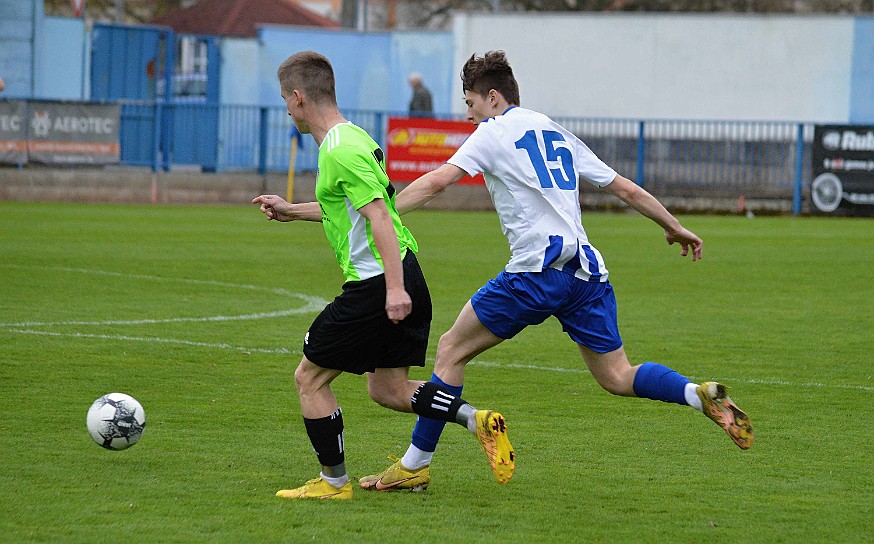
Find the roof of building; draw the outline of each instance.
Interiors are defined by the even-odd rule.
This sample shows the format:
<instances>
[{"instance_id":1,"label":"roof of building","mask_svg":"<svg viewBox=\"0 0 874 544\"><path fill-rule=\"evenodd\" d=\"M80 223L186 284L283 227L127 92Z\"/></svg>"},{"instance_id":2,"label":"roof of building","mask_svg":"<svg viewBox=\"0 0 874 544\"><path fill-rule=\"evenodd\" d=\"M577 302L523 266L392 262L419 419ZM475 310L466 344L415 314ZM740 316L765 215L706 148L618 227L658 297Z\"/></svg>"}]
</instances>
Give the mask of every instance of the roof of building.
<instances>
[{"instance_id":1,"label":"roof of building","mask_svg":"<svg viewBox=\"0 0 874 544\"><path fill-rule=\"evenodd\" d=\"M293 0L200 0L192 6L175 11L154 19L152 23L172 27L176 32L183 33L245 37L256 37L258 24L276 24L302 26L311 26L327 28L340 28L340 23L318 14L298 4Z\"/></svg>"}]
</instances>

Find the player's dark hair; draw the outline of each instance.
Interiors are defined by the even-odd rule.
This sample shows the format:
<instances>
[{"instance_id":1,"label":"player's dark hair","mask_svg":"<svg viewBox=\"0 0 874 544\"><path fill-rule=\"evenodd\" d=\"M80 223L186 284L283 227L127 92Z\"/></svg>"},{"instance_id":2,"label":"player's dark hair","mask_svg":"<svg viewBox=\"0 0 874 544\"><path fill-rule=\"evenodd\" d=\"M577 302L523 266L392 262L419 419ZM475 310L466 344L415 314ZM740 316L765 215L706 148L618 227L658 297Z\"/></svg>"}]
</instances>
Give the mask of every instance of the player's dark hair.
<instances>
[{"instance_id":1,"label":"player's dark hair","mask_svg":"<svg viewBox=\"0 0 874 544\"><path fill-rule=\"evenodd\" d=\"M510 105L520 105L519 88L516 79L503 51L489 51L479 58L475 53L466 61L461 72L463 91L471 91L485 97L491 89L498 91Z\"/></svg>"},{"instance_id":2,"label":"player's dark hair","mask_svg":"<svg viewBox=\"0 0 874 544\"><path fill-rule=\"evenodd\" d=\"M278 68L277 75L282 90L288 95L295 89L299 90L313 102L319 104L336 105L335 82L333 69L329 61L325 56L313 51L304 51L295 54L286 59Z\"/></svg>"}]
</instances>

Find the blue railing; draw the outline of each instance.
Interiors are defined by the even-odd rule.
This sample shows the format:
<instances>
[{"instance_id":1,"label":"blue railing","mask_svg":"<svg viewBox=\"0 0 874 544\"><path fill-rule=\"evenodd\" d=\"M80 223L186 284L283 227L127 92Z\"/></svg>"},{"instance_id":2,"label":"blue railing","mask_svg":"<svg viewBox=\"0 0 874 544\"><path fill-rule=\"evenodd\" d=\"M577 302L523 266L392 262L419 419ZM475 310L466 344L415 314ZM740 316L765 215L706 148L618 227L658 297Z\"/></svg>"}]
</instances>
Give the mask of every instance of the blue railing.
<instances>
[{"instance_id":1,"label":"blue railing","mask_svg":"<svg viewBox=\"0 0 874 544\"><path fill-rule=\"evenodd\" d=\"M662 195L687 196L705 188L708 196L734 196L741 194L753 198L791 198L795 214L801 212L801 196L810 178L810 144L813 134L813 124L789 122L569 118L556 117L557 121L576 134L605 162L653 192ZM292 122L283 107L149 102L122 103L121 142L122 163L165 169L178 164L195 164L208 171L287 171L290 162ZM387 120L392 115L404 115L398 112L356 110L343 112L348 119L368 131L384 148ZM303 136L303 148L296 151L295 170L312 171L317 167L317 150L310 136Z\"/></svg>"}]
</instances>

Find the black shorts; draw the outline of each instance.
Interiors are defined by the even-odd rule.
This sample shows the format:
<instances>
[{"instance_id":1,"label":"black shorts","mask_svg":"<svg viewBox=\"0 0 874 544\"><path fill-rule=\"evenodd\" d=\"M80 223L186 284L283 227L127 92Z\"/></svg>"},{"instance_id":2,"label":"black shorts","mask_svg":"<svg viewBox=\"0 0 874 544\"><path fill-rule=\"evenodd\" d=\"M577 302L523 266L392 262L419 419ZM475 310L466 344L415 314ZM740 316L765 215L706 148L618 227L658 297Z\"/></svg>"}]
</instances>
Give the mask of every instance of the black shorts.
<instances>
[{"instance_id":1,"label":"black shorts","mask_svg":"<svg viewBox=\"0 0 874 544\"><path fill-rule=\"evenodd\" d=\"M391 368L415 366L424 366L432 313L431 298L424 276L413 251L408 250L403 260L404 285L412 300L412 313L395 325L388 319L385 308L385 276L381 275L361 281L346 282L343 286L343 292L329 304L325 308L313 322L304 340L304 355L311 361L319 366L359 374L373 371L377 368Z\"/></svg>"}]
</instances>

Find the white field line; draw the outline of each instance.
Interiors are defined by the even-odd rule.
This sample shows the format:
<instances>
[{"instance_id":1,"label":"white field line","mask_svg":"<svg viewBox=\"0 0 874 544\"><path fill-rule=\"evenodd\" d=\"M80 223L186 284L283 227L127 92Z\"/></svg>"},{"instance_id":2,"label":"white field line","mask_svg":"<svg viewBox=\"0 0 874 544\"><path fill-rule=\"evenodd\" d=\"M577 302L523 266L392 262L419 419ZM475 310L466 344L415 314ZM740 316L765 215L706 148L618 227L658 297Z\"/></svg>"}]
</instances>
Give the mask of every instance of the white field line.
<instances>
[{"instance_id":1,"label":"white field line","mask_svg":"<svg viewBox=\"0 0 874 544\"><path fill-rule=\"evenodd\" d=\"M22 265L2 264L0 267L18 269L35 269L44 270L49 269L65 272L86 274L157 281L169 281L202 285L208 285L220 287L226 287L252 290L294 297L307 297L307 295L300 295L281 288L266 288L261 286L231 283L212 280L203 280L139 274L132 274L99 270L68 267L48 267L33 265ZM310 298L317 299L317 297L308 297Z\"/></svg>"},{"instance_id":2,"label":"white field line","mask_svg":"<svg viewBox=\"0 0 874 544\"><path fill-rule=\"evenodd\" d=\"M203 348L239 351L245 353L285 354L290 355L302 355L301 351L282 348L264 348L239 346L223 343L210 343L168 338L80 333L65 333L27 329L9 329L8 332L20 334L78 338L157 343L181 345ZM728 383L745 383L784 386L874 391L874 387L843 384L827 384L811 382L803 383L796 383L775 379L759 379L719 378L719 380ZM475 360L469 364L477 366L493 368L507 368L578 374L587 374L589 370L544 366L507 362L494 362ZM691 379L703 379L693 376L687 376Z\"/></svg>"},{"instance_id":3,"label":"white field line","mask_svg":"<svg viewBox=\"0 0 874 544\"><path fill-rule=\"evenodd\" d=\"M95 339L131 342L140 342L181 345L194 347L238 351L246 353L256 353L302 355L302 351L291 350L284 348L253 348L233 345L225 343L211 343L169 338L151 337L142 337L123 335L116 335L85 333L65 333L27 329L11 329L7 332L21 334L60 337Z\"/></svg>"},{"instance_id":4,"label":"white field line","mask_svg":"<svg viewBox=\"0 0 874 544\"><path fill-rule=\"evenodd\" d=\"M303 313L320 311L328 302L318 297L295 293L279 288L267 288L259 286L216 281L134 274L68 267L53 267L54 270L69 272L158 281L168 281L252 290L302 299L306 302L305 306L289 310L233 316L218 316L117 321L83 321L0 323L0 328L6 328L9 333L62 337L171 344L211 349L230 350L251 353L302 355L300 351L283 348L266 348L237 346L223 343L209 343L169 338L83 333L66 333L20 328L25 327L74 325L87 326L116 325L130 325L189 322L213 322L261 319L286 316ZM741 383L873 391L874 387L858 385L811 383L796 383L775 379L751 379L719 378L727 383ZM554 372L584 374L589 372L584 369L553 367L507 362L494 362L474 360L470 364L483 367L525 369ZM40 266L2 264L0 267L22 269L46 269ZM702 379L690 375L690 379Z\"/></svg>"},{"instance_id":5,"label":"white field line","mask_svg":"<svg viewBox=\"0 0 874 544\"><path fill-rule=\"evenodd\" d=\"M250 320L281 317L305 313L313 313L321 311L329 302L319 297L296 293L280 288L267 288L259 286L216 281L134 274L65 267L52 267L53 270L66 272L157 281L171 281L185 283L259 291L265 293L300 299L306 304L302 307L286 310L270 312L228 316L187 317L160 319L81 321L22 322L12 323L0 323L0 328L19 327L63 326L67 325L88 326L119 325L136 325L166 323L199 322L216 322ZM36 266L18 265L2 265L3 267L20 269L41 268Z\"/></svg>"},{"instance_id":6,"label":"white field line","mask_svg":"<svg viewBox=\"0 0 874 544\"><path fill-rule=\"evenodd\" d=\"M87 321L26 322L12 323L0 323L0 328L50 326L61 326L74 325L87 326L132 325L167 323L198 322L218 322L252 320L287 316L304 313L314 313L320 311L328 302L312 296L312 300L307 300L307 305L299 308L273 312L227 316L188 317L180 318L124 320Z\"/></svg>"}]
</instances>

